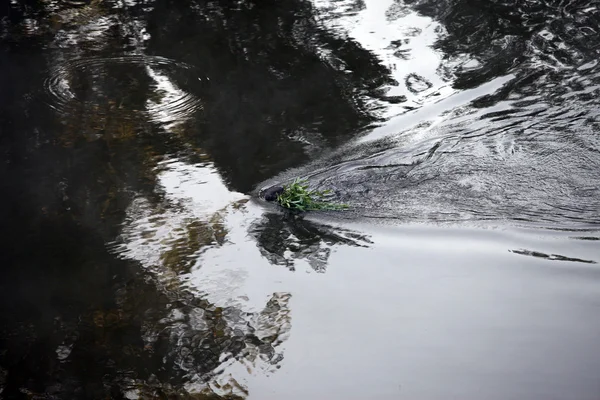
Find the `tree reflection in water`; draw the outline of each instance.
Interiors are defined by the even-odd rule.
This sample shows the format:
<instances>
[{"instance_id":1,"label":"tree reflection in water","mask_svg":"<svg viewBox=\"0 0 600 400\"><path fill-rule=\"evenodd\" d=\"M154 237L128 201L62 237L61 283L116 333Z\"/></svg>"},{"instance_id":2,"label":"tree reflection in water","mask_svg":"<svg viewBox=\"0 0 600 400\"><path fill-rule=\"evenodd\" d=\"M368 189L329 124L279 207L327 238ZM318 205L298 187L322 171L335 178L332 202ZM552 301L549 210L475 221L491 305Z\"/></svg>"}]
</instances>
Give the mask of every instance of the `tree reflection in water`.
<instances>
[{"instance_id":1,"label":"tree reflection in water","mask_svg":"<svg viewBox=\"0 0 600 400\"><path fill-rule=\"evenodd\" d=\"M250 234L254 237L261 253L272 264L285 266L291 270L295 270L295 264L297 260L305 260L315 272L325 272L332 249L336 245L343 245L367 247L371 242L367 236L360 233L340 228L317 223L303 218L285 213L267 213L258 221L252 224L249 230Z\"/></svg>"},{"instance_id":2,"label":"tree reflection in water","mask_svg":"<svg viewBox=\"0 0 600 400\"><path fill-rule=\"evenodd\" d=\"M106 0L81 3L33 0L12 2L2 23L2 54L0 58L2 151L8 157L0 172L9 196L2 199L4 261L0 279L3 300L0 304L0 390L5 398L207 398L239 398L247 396L244 384L223 370L236 361L249 368L275 369L283 356L278 348L290 329L289 293L273 292L261 310L249 312L235 306L216 306L180 281L205 250L224 245L229 229L217 212L177 219L183 204L166 201L167 194L159 184L160 164L171 157L224 178L225 191L247 192L259 181L343 141L374 118L356 94L375 89L388 78L376 58L351 42L339 40L317 26L308 2L290 1L285 3L176 1L128 2ZM161 246L151 267L124 252L117 240L132 208L143 203L150 223L176 222L171 237L156 241ZM151 242L154 233L140 230L138 240ZM183 115L180 99L195 106ZM214 192L217 185L197 186Z\"/></svg>"}]
</instances>

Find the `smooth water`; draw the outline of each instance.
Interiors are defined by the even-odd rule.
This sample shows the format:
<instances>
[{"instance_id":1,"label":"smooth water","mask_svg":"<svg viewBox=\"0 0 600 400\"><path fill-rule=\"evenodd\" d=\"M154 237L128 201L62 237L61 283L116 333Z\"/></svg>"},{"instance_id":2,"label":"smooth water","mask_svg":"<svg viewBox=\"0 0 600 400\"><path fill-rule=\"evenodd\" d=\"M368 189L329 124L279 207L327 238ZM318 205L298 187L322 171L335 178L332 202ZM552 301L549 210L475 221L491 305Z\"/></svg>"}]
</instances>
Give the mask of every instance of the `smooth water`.
<instances>
[{"instance_id":1,"label":"smooth water","mask_svg":"<svg viewBox=\"0 0 600 400\"><path fill-rule=\"evenodd\" d=\"M596 400L600 398L600 144L600 1L573 1L315 0L309 1L97 0L85 1L15 0L0 7L0 178L3 185L0 287L0 399L167 399L525 399ZM334 189L330 200L350 204L350 211L289 215L256 196L260 189L306 176L313 187Z\"/></svg>"}]
</instances>

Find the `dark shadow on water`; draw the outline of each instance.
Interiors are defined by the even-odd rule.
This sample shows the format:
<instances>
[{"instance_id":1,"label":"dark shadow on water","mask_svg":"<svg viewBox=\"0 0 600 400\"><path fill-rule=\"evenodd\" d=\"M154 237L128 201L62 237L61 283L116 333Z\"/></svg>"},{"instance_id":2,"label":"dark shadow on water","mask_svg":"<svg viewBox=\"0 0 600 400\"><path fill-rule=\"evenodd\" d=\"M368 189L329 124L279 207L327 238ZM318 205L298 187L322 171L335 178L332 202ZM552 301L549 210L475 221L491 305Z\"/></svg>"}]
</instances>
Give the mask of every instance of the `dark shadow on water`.
<instances>
[{"instance_id":1,"label":"dark shadow on water","mask_svg":"<svg viewBox=\"0 0 600 400\"><path fill-rule=\"evenodd\" d=\"M249 230L249 234L254 238L261 253L271 264L284 266L293 271L298 260L302 260L308 263L315 272L326 272L329 257L336 246L341 245L367 247L372 243L368 236L349 230L307 220L302 216L283 212L281 213L266 213L261 220L254 223Z\"/></svg>"},{"instance_id":2,"label":"dark shadow on water","mask_svg":"<svg viewBox=\"0 0 600 400\"><path fill-rule=\"evenodd\" d=\"M310 1L245 1L233 3L225 1L166 1L157 2L148 19L150 38L147 51L177 59L198 67L210 80L210 86L198 95L205 101L204 118L196 127L197 139L210 153L223 176L232 189L248 192L259 182L289 167L296 166L349 139L361 128L374 120L360 94L374 91L389 80L389 73L374 56L362 49L354 42L337 38L320 27L315 20ZM335 68L336 59L346 66L341 70Z\"/></svg>"},{"instance_id":3,"label":"dark shadow on water","mask_svg":"<svg viewBox=\"0 0 600 400\"><path fill-rule=\"evenodd\" d=\"M599 2L578 0L570 2L518 1L495 0L484 2L440 0L410 0L405 3L419 12L441 22L448 33L435 45L443 51L447 61L467 55L478 62L480 67L458 70L458 78L454 84L458 88L463 89L473 87L496 77L504 75L523 64L525 65L532 61L532 55L540 56L542 63L534 62L539 69L547 66L576 65L582 61L597 48L596 36L593 32L600 22Z\"/></svg>"},{"instance_id":4,"label":"dark shadow on water","mask_svg":"<svg viewBox=\"0 0 600 400\"><path fill-rule=\"evenodd\" d=\"M548 254L536 251L527 250L523 249L516 250L508 250L513 253L522 255L535 257L548 260L561 261L565 261L582 263L593 264L597 264L597 262L592 260L588 260L571 257L555 254Z\"/></svg>"}]
</instances>

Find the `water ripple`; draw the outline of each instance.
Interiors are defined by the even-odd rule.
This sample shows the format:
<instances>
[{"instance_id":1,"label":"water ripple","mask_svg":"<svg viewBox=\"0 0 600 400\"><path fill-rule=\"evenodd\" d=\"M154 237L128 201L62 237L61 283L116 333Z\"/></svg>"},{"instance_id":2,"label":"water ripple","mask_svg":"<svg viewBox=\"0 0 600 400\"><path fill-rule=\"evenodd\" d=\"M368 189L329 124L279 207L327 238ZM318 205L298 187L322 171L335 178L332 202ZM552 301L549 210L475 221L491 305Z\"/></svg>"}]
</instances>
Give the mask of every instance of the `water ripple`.
<instances>
[{"instance_id":1,"label":"water ripple","mask_svg":"<svg viewBox=\"0 0 600 400\"><path fill-rule=\"evenodd\" d=\"M202 107L201 100L196 96L184 90L183 85L207 81L194 67L159 56L131 55L122 57L102 58L84 58L64 62L53 68L45 82L46 103L60 114L66 114L80 111L105 112L120 110L132 115L143 113L157 122L167 123L184 119L189 117Z\"/></svg>"}]
</instances>

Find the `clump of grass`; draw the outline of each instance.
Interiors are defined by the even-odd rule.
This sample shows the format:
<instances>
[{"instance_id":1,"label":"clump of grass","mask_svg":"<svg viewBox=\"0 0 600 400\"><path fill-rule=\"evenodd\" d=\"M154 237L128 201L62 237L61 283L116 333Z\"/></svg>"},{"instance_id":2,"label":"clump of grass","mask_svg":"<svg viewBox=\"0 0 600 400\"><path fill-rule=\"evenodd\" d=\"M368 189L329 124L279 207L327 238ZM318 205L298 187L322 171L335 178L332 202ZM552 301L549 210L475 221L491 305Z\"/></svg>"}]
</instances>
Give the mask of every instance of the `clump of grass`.
<instances>
[{"instance_id":1,"label":"clump of grass","mask_svg":"<svg viewBox=\"0 0 600 400\"><path fill-rule=\"evenodd\" d=\"M345 204L339 204L331 203L324 199L332 191L328 190L322 191L314 190L310 190L308 185L306 179L302 179L296 178L292 184L284 185L283 190L277 197L277 201L282 207L298 211L325 210L341 210L349 208L349 206Z\"/></svg>"}]
</instances>

